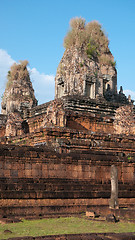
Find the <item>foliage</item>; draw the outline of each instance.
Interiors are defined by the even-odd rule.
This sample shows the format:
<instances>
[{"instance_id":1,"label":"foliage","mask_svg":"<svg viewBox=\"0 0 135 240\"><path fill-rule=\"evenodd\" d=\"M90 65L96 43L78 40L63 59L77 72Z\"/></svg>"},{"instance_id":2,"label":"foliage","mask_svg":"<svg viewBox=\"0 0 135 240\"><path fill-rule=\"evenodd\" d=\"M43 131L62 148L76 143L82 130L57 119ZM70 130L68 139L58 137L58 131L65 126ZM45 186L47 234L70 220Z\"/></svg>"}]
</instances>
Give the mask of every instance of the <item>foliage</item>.
<instances>
[{"instance_id":1,"label":"foliage","mask_svg":"<svg viewBox=\"0 0 135 240\"><path fill-rule=\"evenodd\" d=\"M27 60L22 61L20 60L19 64L15 63L12 65L10 71L8 71L7 78L8 80L6 86L7 89L11 86L13 81L16 80L22 80L30 76L29 75L27 68L28 62Z\"/></svg>"},{"instance_id":2,"label":"foliage","mask_svg":"<svg viewBox=\"0 0 135 240\"><path fill-rule=\"evenodd\" d=\"M114 61L113 57L111 58L109 54L102 54L99 58L99 62L104 65L112 65L110 66L116 67L116 61Z\"/></svg>"},{"instance_id":3,"label":"foliage","mask_svg":"<svg viewBox=\"0 0 135 240\"><path fill-rule=\"evenodd\" d=\"M52 219L31 220L33 221L23 220L23 221L19 223L15 223L0 225L0 239L7 239L12 237L35 236L55 235L62 234L70 234L89 233L97 233L113 232L117 233L128 232L135 232L135 227L134 223L126 222L110 223L98 221L94 221L86 219L83 217L79 218L75 217L69 217L65 218L62 217L58 218ZM4 234L4 230L9 230L13 233L8 233Z\"/></svg>"},{"instance_id":4,"label":"foliage","mask_svg":"<svg viewBox=\"0 0 135 240\"><path fill-rule=\"evenodd\" d=\"M112 54L110 58L109 42L108 38L103 29L100 23L96 21L93 21L86 24L84 19L76 17L76 18L71 19L70 24L70 29L65 38L64 39L64 46L67 50L68 49L74 46L81 49L82 48L85 50L87 54L90 59L97 59L102 64L106 64L110 65L115 66L115 64L114 60L112 56ZM100 57L103 55L104 53L104 57Z\"/></svg>"},{"instance_id":5,"label":"foliage","mask_svg":"<svg viewBox=\"0 0 135 240\"><path fill-rule=\"evenodd\" d=\"M116 61L113 61L112 64L113 67L117 67L117 65Z\"/></svg>"},{"instance_id":6,"label":"foliage","mask_svg":"<svg viewBox=\"0 0 135 240\"><path fill-rule=\"evenodd\" d=\"M69 31L67 35L64 39L64 47L67 49L74 45L79 46L85 41L85 19L76 17L76 18L71 19L70 22L71 29Z\"/></svg>"},{"instance_id":7,"label":"foliage","mask_svg":"<svg viewBox=\"0 0 135 240\"><path fill-rule=\"evenodd\" d=\"M95 58L97 58L98 54L98 49L95 43L94 43L91 39L87 45L87 47L86 52L88 56L90 59Z\"/></svg>"},{"instance_id":8,"label":"foliage","mask_svg":"<svg viewBox=\"0 0 135 240\"><path fill-rule=\"evenodd\" d=\"M90 38L91 40L92 38L93 42L97 47L97 48L99 55L103 52L107 52L109 51L108 44L109 46L109 41L107 36L103 30L101 24L96 21L91 21L93 22L89 22L86 26L87 38L88 42Z\"/></svg>"},{"instance_id":9,"label":"foliage","mask_svg":"<svg viewBox=\"0 0 135 240\"><path fill-rule=\"evenodd\" d=\"M28 75L28 72L26 66L28 65L28 61L26 60L22 61L20 61L20 64L18 64L14 63L11 67L11 72L10 70L11 74L10 72L11 75L11 78L15 80L19 79L18 78L22 79Z\"/></svg>"},{"instance_id":10,"label":"foliage","mask_svg":"<svg viewBox=\"0 0 135 240\"><path fill-rule=\"evenodd\" d=\"M72 29L77 30L83 30L85 27L85 19L84 19L80 17L81 18L77 17L70 20L70 25Z\"/></svg>"},{"instance_id":11,"label":"foliage","mask_svg":"<svg viewBox=\"0 0 135 240\"><path fill-rule=\"evenodd\" d=\"M85 65L81 62L79 63L80 67L83 67Z\"/></svg>"}]
</instances>

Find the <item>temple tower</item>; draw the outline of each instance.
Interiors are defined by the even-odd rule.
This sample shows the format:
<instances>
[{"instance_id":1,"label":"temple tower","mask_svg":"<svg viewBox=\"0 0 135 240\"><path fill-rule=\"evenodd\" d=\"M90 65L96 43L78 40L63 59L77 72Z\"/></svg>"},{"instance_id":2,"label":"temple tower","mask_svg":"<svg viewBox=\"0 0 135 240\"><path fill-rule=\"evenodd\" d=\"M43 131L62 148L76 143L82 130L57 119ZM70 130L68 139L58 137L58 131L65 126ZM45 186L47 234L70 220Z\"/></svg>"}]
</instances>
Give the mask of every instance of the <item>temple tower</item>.
<instances>
[{"instance_id":1,"label":"temple tower","mask_svg":"<svg viewBox=\"0 0 135 240\"><path fill-rule=\"evenodd\" d=\"M3 97L1 105L1 110L2 114L8 114L14 112L18 112L20 113L24 111L25 109L30 108L31 108L37 105L37 101L35 97L34 92L27 68L28 61L24 60L26 61L20 61L19 65L18 63L17 65L16 63L12 65L7 77L8 78L5 91Z\"/></svg>"},{"instance_id":2,"label":"temple tower","mask_svg":"<svg viewBox=\"0 0 135 240\"><path fill-rule=\"evenodd\" d=\"M106 91L109 89L113 94L117 94L117 71L116 71L114 59L110 51L108 46L109 42L102 29L100 24L95 21L90 23L86 25L84 20L80 18L76 18L71 20L71 29L65 38L64 43L66 49L58 67L55 80L55 98L59 98L63 96L74 95L86 96L91 99L95 99L99 96L105 96ZM79 41L78 39L82 39Z\"/></svg>"}]
</instances>

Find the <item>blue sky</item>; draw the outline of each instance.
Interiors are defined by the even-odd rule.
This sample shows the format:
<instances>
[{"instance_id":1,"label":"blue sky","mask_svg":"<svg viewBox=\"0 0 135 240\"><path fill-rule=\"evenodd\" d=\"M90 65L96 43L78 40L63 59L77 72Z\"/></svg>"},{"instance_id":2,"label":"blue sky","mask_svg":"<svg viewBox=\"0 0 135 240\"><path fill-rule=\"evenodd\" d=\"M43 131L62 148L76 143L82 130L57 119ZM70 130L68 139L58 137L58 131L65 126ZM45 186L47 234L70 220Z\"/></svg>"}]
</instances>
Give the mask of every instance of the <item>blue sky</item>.
<instances>
[{"instance_id":1,"label":"blue sky","mask_svg":"<svg viewBox=\"0 0 135 240\"><path fill-rule=\"evenodd\" d=\"M63 44L63 40L69 28L69 23L70 19L77 16L85 18L87 23L93 20L97 20L100 22L107 33L110 40L110 48L117 63L118 79L118 89L121 84L127 94L131 92L133 100L135 97L135 78L134 74L135 64L135 1L133 0L65 0L49 0L0 0L0 96L3 93L5 85L7 71L13 62L26 59L30 62L29 68L31 74L31 78L39 104L50 100L54 98L54 78L59 63L64 52Z\"/></svg>"}]
</instances>

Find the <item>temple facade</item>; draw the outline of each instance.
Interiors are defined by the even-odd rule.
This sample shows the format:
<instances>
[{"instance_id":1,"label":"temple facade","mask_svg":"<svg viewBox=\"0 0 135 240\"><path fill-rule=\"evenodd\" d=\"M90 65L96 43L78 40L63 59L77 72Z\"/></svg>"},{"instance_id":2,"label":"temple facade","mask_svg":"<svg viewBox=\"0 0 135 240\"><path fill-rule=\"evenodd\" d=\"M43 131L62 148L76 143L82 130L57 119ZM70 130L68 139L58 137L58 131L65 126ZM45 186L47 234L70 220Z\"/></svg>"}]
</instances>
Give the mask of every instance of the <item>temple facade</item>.
<instances>
[{"instance_id":1,"label":"temple facade","mask_svg":"<svg viewBox=\"0 0 135 240\"><path fill-rule=\"evenodd\" d=\"M122 87L117 93L117 72L115 66L113 57L108 47L108 41L104 36L99 24L91 23L97 29L100 36L99 50L95 48L97 41L94 46L94 52L92 52L93 45L87 45L89 49L78 47L74 45L66 49L58 67L55 80L55 99L49 102L37 106L37 102L27 68L27 60L12 66L8 74L8 80L2 103L2 113L0 116L0 218L5 218L14 216L17 217L39 218L57 214L61 215L81 213L86 211L88 206L97 211L97 207L101 207L104 213L108 213L110 198L110 207L115 209L122 205L123 208L132 207L135 209L135 107L132 100L124 95ZM118 186L112 187L112 193L116 189L115 194L110 193L112 178L110 174L113 167L116 171ZM134 220L134 211L130 211ZM107 43L105 48L102 42ZM84 28L85 34L87 29ZM117 199L119 195L119 202Z\"/></svg>"},{"instance_id":2,"label":"temple facade","mask_svg":"<svg viewBox=\"0 0 135 240\"><path fill-rule=\"evenodd\" d=\"M94 99L100 96L104 97L106 92L108 90L112 92L112 94L117 94L117 72L115 66L108 66L100 65L99 63L88 58L86 54L82 54L79 50L75 48L71 48L71 49L66 50L60 63L57 70L55 81L55 98L59 98L63 96L67 96L74 95L84 96L90 99Z\"/></svg>"}]
</instances>

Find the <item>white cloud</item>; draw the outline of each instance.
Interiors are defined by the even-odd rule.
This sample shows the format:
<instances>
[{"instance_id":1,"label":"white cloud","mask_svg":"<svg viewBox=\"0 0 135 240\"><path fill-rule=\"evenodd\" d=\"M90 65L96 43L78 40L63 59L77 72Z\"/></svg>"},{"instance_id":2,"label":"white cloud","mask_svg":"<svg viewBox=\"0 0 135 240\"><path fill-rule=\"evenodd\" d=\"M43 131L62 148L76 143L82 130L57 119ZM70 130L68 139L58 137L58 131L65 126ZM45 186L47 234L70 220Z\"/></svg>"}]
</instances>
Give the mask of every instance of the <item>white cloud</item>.
<instances>
[{"instance_id":1,"label":"white cloud","mask_svg":"<svg viewBox=\"0 0 135 240\"><path fill-rule=\"evenodd\" d=\"M9 70L11 65L15 62L11 57L5 50L1 49L0 50L0 96L1 96L4 90L5 86L7 73Z\"/></svg>"},{"instance_id":2,"label":"white cloud","mask_svg":"<svg viewBox=\"0 0 135 240\"><path fill-rule=\"evenodd\" d=\"M39 73L39 71L35 68L31 68L33 69L28 68L30 73L30 77L34 88L36 97L39 102L39 104L44 103L46 102L54 99L55 88L54 75L47 75L43 73Z\"/></svg>"},{"instance_id":3,"label":"white cloud","mask_svg":"<svg viewBox=\"0 0 135 240\"><path fill-rule=\"evenodd\" d=\"M0 50L0 70L3 74L4 73L8 70L6 69L9 69L11 65L15 62L11 57L5 50L1 49Z\"/></svg>"},{"instance_id":4,"label":"white cloud","mask_svg":"<svg viewBox=\"0 0 135 240\"><path fill-rule=\"evenodd\" d=\"M124 94L128 97L128 95L130 95L132 100L135 100L135 91L128 90L124 90Z\"/></svg>"}]
</instances>

